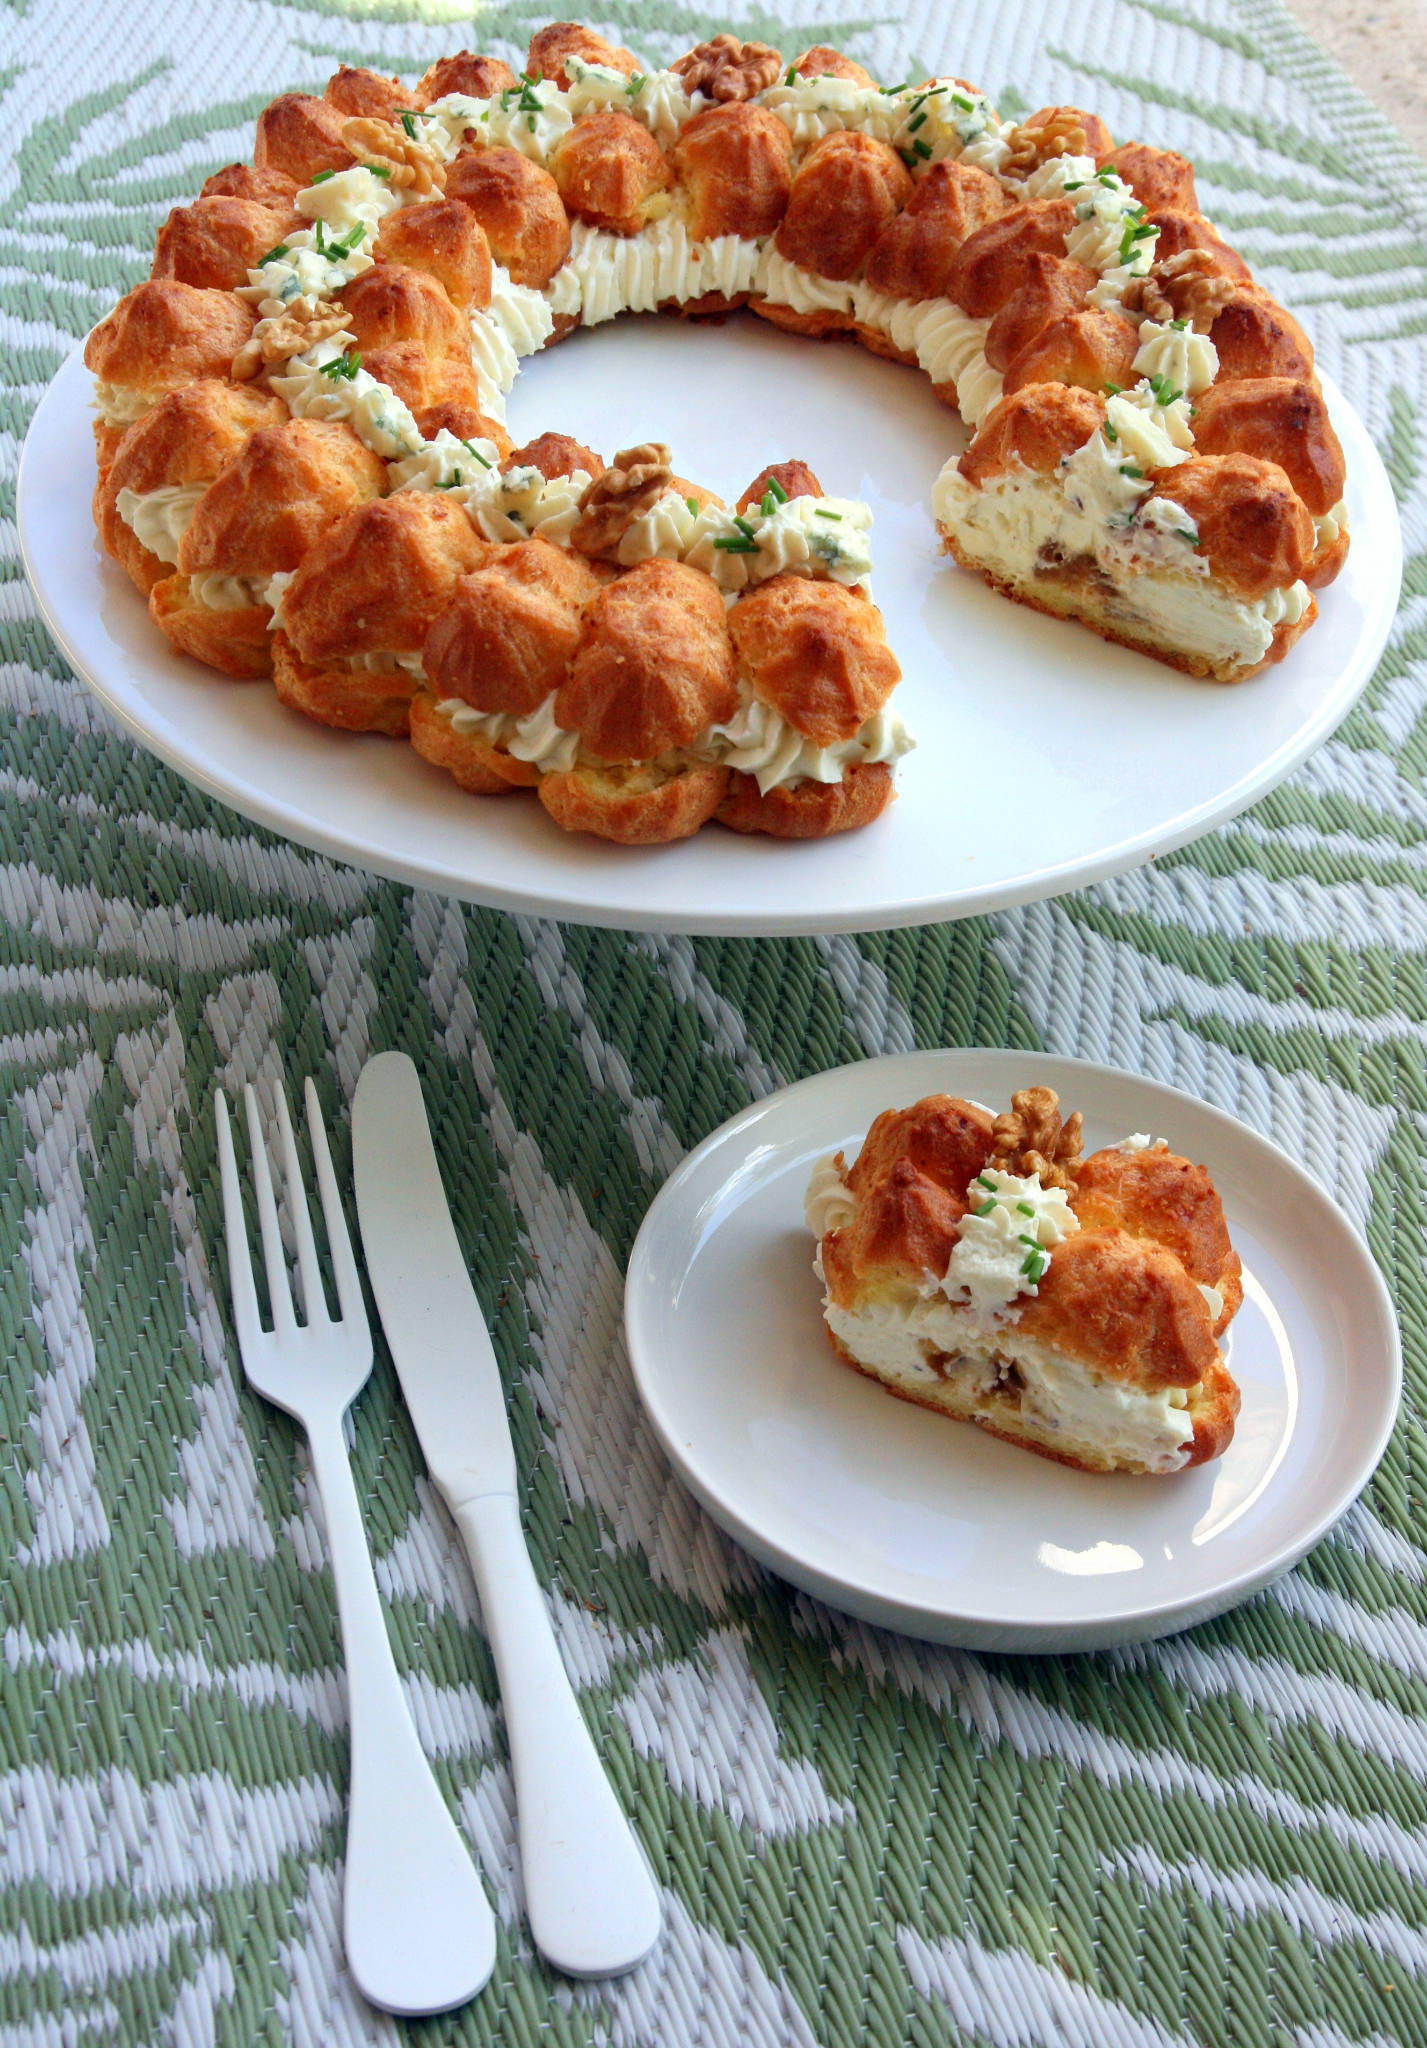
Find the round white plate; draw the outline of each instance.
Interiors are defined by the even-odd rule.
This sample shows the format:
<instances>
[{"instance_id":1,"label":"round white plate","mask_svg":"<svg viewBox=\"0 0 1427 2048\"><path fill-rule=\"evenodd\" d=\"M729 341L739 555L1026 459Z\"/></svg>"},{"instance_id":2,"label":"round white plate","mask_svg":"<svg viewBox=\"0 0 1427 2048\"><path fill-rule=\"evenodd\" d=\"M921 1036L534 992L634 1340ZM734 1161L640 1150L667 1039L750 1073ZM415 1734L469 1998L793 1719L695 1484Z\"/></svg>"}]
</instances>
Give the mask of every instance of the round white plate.
<instances>
[{"instance_id":1,"label":"round white plate","mask_svg":"<svg viewBox=\"0 0 1427 2048\"><path fill-rule=\"evenodd\" d=\"M920 746L898 769L899 800L869 829L811 845L787 845L710 828L684 844L636 851L560 832L532 798L472 799L403 744L329 731L282 707L267 684L236 684L172 653L124 575L104 557L91 528L90 379L75 355L37 408L20 465L18 519L25 564L45 619L75 669L138 740L209 793L294 840L401 881L502 908L617 927L760 935L881 928L975 914L1077 887L1182 844L1245 807L1282 779L1337 726L1369 678L1390 627L1399 589L1401 544L1392 490L1364 427L1343 399L1329 392L1348 462L1353 547L1344 573L1321 600L1322 617L1282 664L1235 688L1200 682L1003 599L940 557L928 506L934 477L967 435L921 376L842 342L819 347L746 316L717 329L654 318L621 321L581 335L524 365L509 408L517 441L555 424L604 453L649 438L669 441L682 472L733 499L766 461L800 454L832 493L865 498L874 509L875 592L905 675L897 701Z\"/></svg>"},{"instance_id":2,"label":"round white plate","mask_svg":"<svg viewBox=\"0 0 1427 2048\"><path fill-rule=\"evenodd\" d=\"M1291 1566L1343 1513L1373 1473L1396 1419L1401 1373L1397 1323L1384 1283L1366 1247L1336 1205L1281 1152L1228 1116L1162 1085L1076 1061L1017 1052L953 1050L887 1057L832 1071L779 1091L722 1126L681 1164L651 1205L632 1252L625 1295L629 1349L639 1394L675 1469L717 1522L771 1569L820 1598L878 1624L935 1640L992 1651L1058 1652L1109 1647L1185 1628L1237 1604ZM1245 1303L1230 1328L1227 1356L1244 1398L1234 1440L1220 1461L1168 1477L1094 1475L1070 1469L896 1398L839 1362L826 1339L802 1203L812 1163L834 1149L853 1156L874 1116L938 1090L1003 1105L1015 1088L1046 1083L1085 1115L1087 1152L1139 1129L1210 1166L1244 1267Z\"/></svg>"}]
</instances>

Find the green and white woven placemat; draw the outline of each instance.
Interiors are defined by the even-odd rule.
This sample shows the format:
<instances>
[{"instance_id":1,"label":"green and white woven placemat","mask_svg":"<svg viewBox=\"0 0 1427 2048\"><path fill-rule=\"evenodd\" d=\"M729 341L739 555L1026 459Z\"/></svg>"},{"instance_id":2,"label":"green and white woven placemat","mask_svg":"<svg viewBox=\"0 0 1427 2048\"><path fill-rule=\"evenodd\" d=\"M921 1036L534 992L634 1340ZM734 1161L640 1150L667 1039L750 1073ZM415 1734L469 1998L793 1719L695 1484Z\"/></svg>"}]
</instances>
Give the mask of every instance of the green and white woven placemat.
<instances>
[{"instance_id":1,"label":"green and white woven placemat","mask_svg":"<svg viewBox=\"0 0 1427 2048\"><path fill-rule=\"evenodd\" d=\"M145 268L156 222L218 163L250 152L252 118L276 89L318 86L339 58L412 73L451 46L522 50L543 8L464 9L399 0L3 0L0 332L7 358L0 600L0 1219L5 1595L0 1701L0 2044L480 2043L1046 2048L1427 2042L1427 1547L1422 1543L1427 950L1427 527L1421 420L1427 323L1427 174L1270 0L1019 0L999 6L887 3L851 17L623 4L600 22L660 61L729 21L788 48L832 40L888 79L955 69L1014 109L1068 99L1195 158L1207 208L1312 330L1325 364L1370 421L1397 486L1410 550L1401 619L1371 689L1344 729L1274 798L1188 852L1076 897L979 922L868 939L751 943L615 936L451 907L309 856L209 803L115 733L38 627L15 548L12 477L30 409L71 344ZM620 1333L621 1265L667 1168L727 1113L784 1079L885 1049L963 1042L1073 1051L1167 1079L1225 1105L1306 1156L1373 1242L1403 1317L1409 1385L1402 1423L1369 1494L1297 1573L1235 1615L1180 1639L1120 1655L1034 1662L939 1652L858 1627L769 1579L722 1538L673 1482L634 1404ZM623 1982L575 1989L544 1971L522 1927L507 1764L472 1593L383 1359L356 1412L355 1453L391 1625L424 1738L479 1855L504 1928L495 1979L466 2011L410 2027L369 2012L344 1981L337 1933L346 1731L331 1583L293 1429L241 1389L215 1267L214 1086L318 1076L345 1152L345 1101L368 1052L397 1045L416 1058L509 1391L533 1547L586 1709L667 1894L667 1933L652 1962Z\"/></svg>"}]
</instances>

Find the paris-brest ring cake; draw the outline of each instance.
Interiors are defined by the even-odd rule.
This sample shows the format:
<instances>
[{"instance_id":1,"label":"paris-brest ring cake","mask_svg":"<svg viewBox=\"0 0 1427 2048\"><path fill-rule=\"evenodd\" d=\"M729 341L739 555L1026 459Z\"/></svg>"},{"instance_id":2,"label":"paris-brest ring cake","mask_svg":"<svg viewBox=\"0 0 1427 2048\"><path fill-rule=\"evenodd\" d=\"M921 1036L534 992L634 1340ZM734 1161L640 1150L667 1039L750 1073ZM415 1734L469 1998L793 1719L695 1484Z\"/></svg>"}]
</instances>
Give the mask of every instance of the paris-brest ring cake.
<instances>
[{"instance_id":1,"label":"paris-brest ring cake","mask_svg":"<svg viewBox=\"0 0 1427 2048\"><path fill-rule=\"evenodd\" d=\"M344 66L317 97L285 93L259 116L253 164L224 168L159 229L152 273L98 325L84 353L97 384L98 529L174 646L232 677L271 677L284 702L329 725L397 736L481 795L531 787L559 825L634 844L685 837L711 818L740 831L813 838L870 822L891 800L893 764L912 743L891 702L900 673L869 592L869 513L790 460L762 472L733 505L676 473L662 443L600 455L555 431L516 449L502 421L520 358L624 311L752 312L801 335L853 335L874 353L920 367L974 434L936 481L932 508L946 551L1004 592L1195 675L1235 683L1280 658L1317 617L1314 596L1345 559L1344 468L1304 334L1197 209L1192 165L1064 106L1003 122L979 91L954 77L884 86L825 46L795 57L720 34L660 71L575 23L540 29L519 77L501 60L462 53L434 64L416 86Z\"/></svg>"}]
</instances>

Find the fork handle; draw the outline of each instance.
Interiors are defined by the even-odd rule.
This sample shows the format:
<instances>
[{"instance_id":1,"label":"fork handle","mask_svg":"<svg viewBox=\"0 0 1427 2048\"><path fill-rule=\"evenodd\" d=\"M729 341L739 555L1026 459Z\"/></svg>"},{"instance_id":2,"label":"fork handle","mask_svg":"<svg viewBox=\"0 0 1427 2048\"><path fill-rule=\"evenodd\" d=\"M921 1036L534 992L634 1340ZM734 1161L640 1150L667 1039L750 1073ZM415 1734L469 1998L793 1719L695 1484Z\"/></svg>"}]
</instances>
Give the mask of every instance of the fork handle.
<instances>
[{"instance_id":1,"label":"fork handle","mask_svg":"<svg viewBox=\"0 0 1427 2048\"><path fill-rule=\"evenodd\" d=\"M496 1663L513 1771L526 1908L535 1945L552 1965L577 1978L612 1975L631 1969L647 1955L660 1933L661 1903L650 1870L606 1774L565 1671L544 1599L530 1562L515 1495L495 1492L450 1505L473 1564L484 1624Z\"/></svg>"},{"instance_id":2,"label":"fork handle","mask_svg":"<svg viewBox=\"0 0 1427 2048\"><path fill-rule=\"evenodd\" d=\"M344 1937L348 1967L365 1999L390 2013L415 2016L443 2011L469 2000L486 1984L495 1963L495 1922L484 1887L430 1768L407 1707L388 1635L339 1415L309 1420L312 1468L326 1523L346 1666L350 1732L350 1786L344 1885Z\"/></svg>"}]
</instances>

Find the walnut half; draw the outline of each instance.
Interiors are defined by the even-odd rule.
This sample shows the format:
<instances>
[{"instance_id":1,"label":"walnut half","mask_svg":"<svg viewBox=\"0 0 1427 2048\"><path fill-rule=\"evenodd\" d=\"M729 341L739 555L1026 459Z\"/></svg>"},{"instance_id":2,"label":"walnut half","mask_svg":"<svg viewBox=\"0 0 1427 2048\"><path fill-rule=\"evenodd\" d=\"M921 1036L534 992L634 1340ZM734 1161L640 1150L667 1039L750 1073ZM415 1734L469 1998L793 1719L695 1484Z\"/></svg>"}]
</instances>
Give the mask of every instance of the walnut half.
<instances>
[{"instance_id":1,"label":"walnut half","mask_svg":"<svg viewBox=\"0 0 1427 2048\"><path fill-rule=\"evenodd\" d=\"M421 196L445 188L446 168L436 151L416 138L413 115L401 118L401 125L372 117L355 117L343 123L341 141L363 164L386 171L393 187L408 188Z\"/></svg>"},{"instance_id":2,"label":"walnut half","mask_svg":"<svg viewBox=\"0 0 1427 2048\"><path fill-rule=\"evenodd\" d=\"M1147 276L1128 281L1123 300L1125 310L1164 323L1186 318L1197 332L1208 333L1218 315L1234 296L1236 282L1218 271L1212 252L1191 247L1153 266Z\"/></svg>"},{"instance_id":3,"label":"walnut half","mask_svg":"<svg viewBox=\"0 0 1427 2048\"><path fill-rule=\"evenodd\" d=\"M1010 179L1024 179L1041 164L1062 155L1082 156L1088 153L1086 129L1075 109L1055 108L1039 119L1023 123L1012 129L1007 139L1010 151L1001 168L1001 176Z\"/></svg>"},{"instance_id":4,"label":"walnut half","mask_svg":"<svg viewBox=\"0 0 1427 2048\"><path fill-rule=\"evenodd\" d=\"M642 444L616 453L610 466L587 487L581 500L581 514L570 535L570 545L587 557L617 562L620 541L631 523L651 508L673 483L670 448L664 443Z\"/></svg>"},{"instance_id":5,"label":"walnut half","mask_svg":"<svg viewBox=\"0 0 1427 2048\"><path fill-rule=\"evenodd\" d=\"M1036 1174L1044 1186L1067 1190L1073 1187L1081 1153L1082 1117L1078 1111L1062 1122L1057 1092L1045 1087L1036 1087L1013 1094L1011 1111L997 1117L993 1129L993 1146L990 1164L1001 1170L1024 1177Z\"/></svg>"},{"instance_id":6,"label":"walnut half","mask_svg":"<svg viewBox=\"0 0 1427 2048\"><path fill-rule=\"evenodd\" d=\"M249 339L232 361L230 374L234 382L246 382L294 356L305 352L319 342L342 332L347 318L341 305L304 314L305 301L299 301L287 314L260 320Z\"/></svg>"},{"instance_id":7,"label":"walnut half","mask_svg":"<svg viewBox=\"0 0 1427 2048\"><path fill-rule=\"evenodd\" d=\"M744 42L730 33L722 33L696 47L672 65L690 95L697 91L716 102L746 101L774 83L783 71L783 59L777 50L760 42Z\"/></svg>"}]
</instances>

